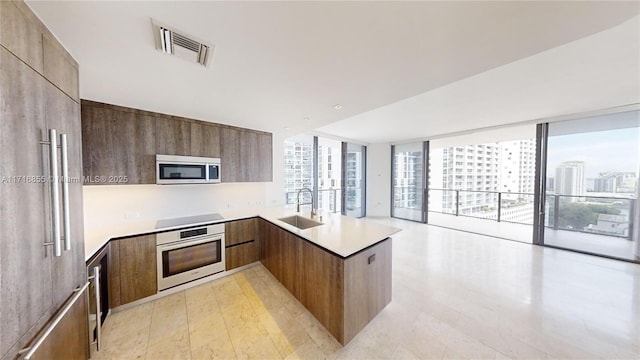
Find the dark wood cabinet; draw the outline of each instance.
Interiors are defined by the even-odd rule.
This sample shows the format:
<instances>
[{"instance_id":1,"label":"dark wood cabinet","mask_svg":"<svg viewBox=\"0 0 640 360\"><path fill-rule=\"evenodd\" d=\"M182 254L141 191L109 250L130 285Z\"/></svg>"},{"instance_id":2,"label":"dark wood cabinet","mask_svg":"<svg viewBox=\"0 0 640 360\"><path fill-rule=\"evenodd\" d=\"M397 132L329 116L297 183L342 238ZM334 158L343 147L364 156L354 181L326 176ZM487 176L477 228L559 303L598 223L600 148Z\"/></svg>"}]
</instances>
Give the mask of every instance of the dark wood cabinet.
<instances>
[{"instance_id":1,"label":"dark wood cabinet","mask_svg":"<svg viewBox=\"0 0 640 360\"><path fill-rule=\"evenodd\" d=\"M243 144L241 142L241 131L235 128L227 127L223 127L220 132L221 160L221 168L222 166L221 179L222 182L240 182L244 180L242 170L243 166L248 166L242 161L241 154L241 149Z\"/></svg>"},{"instance_id":2,"label":"dark wood cabinet","mask_svg":"<svg viewBox=\"0 0 640 360\"><path fill-rule=\"evenodd\" d=\"M128 238L117 240L119 271L120 293L120 306L157 293L157 283L156 234Z\"/></svg>"},{"instance_id":3,"label":"dark wood cabinet","mask_svg":"<svg viewBox=\"0 0 640 360\"><path fill-rule=\"evenodd\" d=\"M109 248L108 255L108 283L109 303L111 308L115 308L121 305L120 278L120 253L119 246L120 242L117 240L113 240L108 243Z\"/></svg>"},{"instance_id":4,"label":"dark wood cabinet","mask_svg":"<svg viewBox=\"0 0 640 360\"><path fill-rule=\"evenodd\" d=\"M123 111L113 108L100 106L95 102L82 101L83 168L86 178L85 185L132 184L150 184L155 183L156 125L153 117L143 114Z\"/></svg>"},{"instance_id":5,"label":"dark wood cabinet","mask_svg":"<svg viewBox=\"0 0 640 360\"><path fill-rule=\"evenodd\" d=\"M86 296L81 296L73 305L64 317L53 330L34 354L32 359L51 359L82 360L87 359L89 355L89 351L87 339L83 336L78 336L79 334L86 333L88 328L87 305Z\"/></svg>"},{"instance_id":6,"label":"dark wood cabinet","mask_svg":"<svg viewBox=\"0 0 640 360\"><path fill-rule=\"evenodd\" d=\"M166 155L180 155L187 156L191 155L191 123L186 121L175 119L170 117L166 118L160 118L156 117L155 120L156 127L155 131L156 139L156 153Z\"/></svg>"},{"instance_id":7,"label":"dark wood cabinet","mask_svg":"<svg viewBox=\"0 0 640 360\"><path fill-rule=\"evenodd\" d=\"M221 132L221 162L223 171L222 176L222 182L269 182L273 180L272 171L272 135L270 134L247 130L242 130L234 128L224 128Z\"/></svg>"},{"instance_id":8,"label":"dark wood cabinet","mask_svg":"<svg viewBox=\"0 0 640 360\"><path fill-rule=\"evenodd\" d=\"M77 99L78 65L25 4L19 1L1 1L0 6L0 98L2 105L0 112L0 176L3 180L0 190L0 273L2 288L0 305L0 358L15 358L20 349L30 344L70 297L75 288L85 285L82 183L82 164L79 106ZM56 129L58 134L67 134L68 143L70 251L63 251L60 257L54 256L52 247L44 244L53 243L51 195L53 187L63 188L59 178L51 181L50 148L40 142L49 140L48 129ZM53 358L77 357L86 359L87 327L86 304L82 300L61 322L53 331L62 335L54 340L65 344L70 341L85 345L82 351L72 346L55 346L44 352L46 347L40 348L39 352ZM57 149L59 163L55 165L62 175L61 150ZM61 234L64 229L61 191Z\"/></svg>"},{"instance_id":9,"label":"dark wood cabinet","mask_svg":"<svg viewBox=\"0 0 640 360\"><path fill-rule=\"evenodd\" d=\"M13 344L20 341L23 335L29 337L28 332L31 327L44 325L39 319L50 314L52 305L52 249L42 245L51 238L49 221L50 211L47 206L49 198L48 183L33 184L10 177L47 174L42 158L49 153L39 144L46 132L45 114L47 81L4 48L0 48L0 92L3 103L0 115L0 176L13 180L0 186L0 210L0 272L2 280L2 295L0 299L0 358L10 350ZM0 1L0 6L9 6Z\"/></svg>"},{"instance_id":10,"label":"dark wood cabinet","mask_svg":"<svg viewBox=\"0 0 640 360\"><path fill-rule=\"evenodd\" d=\"M127 177L127 184L152 184L156 183L155 154L210 157L221 158L221 182L259 182L272 181L272 134L222 125L90 101L82 100L83 169L86 178L85 185L124 184L118 180Z\"/></svg>"},{"instance_id":11,"label":"dark wood cabinet","mask_svg":"<svg viewBox=\"0 0 640 360\"><path fill-rule=\"evenodd\" d=\"M262 252L260 257L263 264L327 329L343 346L347 343L391 301L391 239L386 239L347 258L340 257L319 247L264 220L260 220L259 226L262 243Z\"/></svg>"},{"instance_id":12,"label":"dark wood cabinet","mask_svg":"<svg viewBox=\"0 0 640 360\"><path fill-rule=\"evenodd\" d=\"M44 33L42 40L43 55L44 61L43 75L53 84L77 103L80 101L79 96L79 88L78 65L58 42L52 34Z\"/></svg>"},{"instance_id":13,"label":"dark wood cabinet","mask_svg":"<svg viewBox=\"0 0 640 360\"><path fill-rule=\"evenodd\" d=\"M26 4L20 2L0 1L0 14L1 18L0 25L0 44L38 73L43 74L43 64L42 29L35 15L28 8Z\"/></svg>"},{"instance_id":14,"label":"dark wood cabinet","mask_svg":"<svg viewBox=\"0 0 640 360\"><path fill-rule=\"evenodd\" d=\"M246 265L259 260L260 241L258 235L258 218L248 219L238 220L225 223L225 252L226 270L230 270L242 266Z\"/></svg>"},{"instance_id":15,"label":"dark wood cabinet","mask_svg":"<svg viewBox=\"0 0 640 360\"><path fill-rule=\"evenodd\" d=\"M250 218L252 219L247 219L232 221L225 223L225 244L227 247L231 245L257 240L258 222L257 218Z\"/></svg>"},{"instance_id":16,"label":"dark wood cabinet","mask_svg":"<svg viewBox=\"0 0 640 360\"><path fill-rule=\"evenodd\" d=\"M200 123L190 123L191 139L191 147L190 156L200 156L205 157L220 158L220 132L219 127L213 124L205 124L198 122Z\"/></svg>"},{"instance_id":17,"label":"dark wood cabinet","mask_svg":"<svg viewBox=\"0 0 640 360\"><path fill-rule=\"evenodd\" d=\"M232 246L225 248L225 262L226 270L231 270L254 262L258 260L256 242L254 241Z\"/></svg>"}]
</instances>

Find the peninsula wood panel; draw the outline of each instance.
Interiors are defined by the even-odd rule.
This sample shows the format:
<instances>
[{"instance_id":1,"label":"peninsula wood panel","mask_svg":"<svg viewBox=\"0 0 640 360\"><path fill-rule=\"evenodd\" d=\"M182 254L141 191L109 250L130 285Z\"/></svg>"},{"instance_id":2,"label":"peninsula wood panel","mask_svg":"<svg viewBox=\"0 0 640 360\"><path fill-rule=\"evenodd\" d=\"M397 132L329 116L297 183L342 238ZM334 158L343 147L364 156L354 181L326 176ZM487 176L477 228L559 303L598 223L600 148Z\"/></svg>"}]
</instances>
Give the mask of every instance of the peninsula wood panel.
<instances>
[{"instance_id":1,"label":"peninsula wood panel","mask_svg":"<svg viewBox=\"0 0 640 360\"><path fill-rule=\"evenodd\" d=\"M253 241L257 239L258 223L256 218L250 218L252 219L247 219L232 221L225 223L225 242L226 246L245 242L249 241Z\"/></svg>"},{"instance_id":2,"label":"peninsula wood panel","mask_svg":"<svg viewBox=\"0 0 640 360\"><path fill-rule=\"evenodd\" d=\"M259 223L260 237L262 241L261 262L316 318L341 344L345 345L391 301L391 238L387 239L346 259L325 250L308 241L290 233L262 219ZM375 254L375 260L370 263L368 259Z\"/></svg>"},{"instance_id":3,"label":"peninsula wood panel","mask_svg":"<svg viewBox=\"0 0 640 360\"><path fill-rule=\"evenodd\" d=\"M119 244L120 278L120 299L121 305L153 295L157 293L157 282L156 235L142 236L118 240Z\"/></svg>"},{"instance_id":4,"label":"peninsula wood panel","mask_svg":"<svg viewBox=\"0 0 640 360\"><path fill-rule=\"evenodd\" d=\"M274 225L270 224L266 228L266 232L264 241L262 245L263 246L264 256L262 261L265 267L293 294L299 286L296 274L299 264L297 255L298 251L297 249L298 243L294 236Z\"/></svg>"},{"instance_id":5,"label":"peninsula wood panel","mask_svg":"<svg viewBox=\"0 0 640 360\"><path fill-rule=\"evenodd\" d=\"M229 270L252 263L258 260L257 250L255 241L251 241L243 244L227 247L225 250L225 262L226 270Z\"/></svg>"},{"instance_id":6,"label":"peninsula wood panel","mask_svg":"<svg viewBox=\"0 0 640 360\"><path fill-rule=\"evenodd\" d=\"M346 344L344 337L344 321L346 313L343 304L345 300L344 287L344 260L316 246L305 240L295 237L299 246L298 257L300 261L298 272L300 276L299 291L295 295L298 299L314 316L320 323L324 325L339 342Z\"/></svg>"},{"instance_id":7,"label":"peninsula wood panel","mask_svg":"<svg viewBox=\"0 0 640 360\"><path fill-rule=\"evenodd\" d=\"M386 306L391 302L392 294L392 241L390 238L349 258L344 261L344 299L345 303L344 308L344 337L345 343L352 339L363 328ZM370 264L369 260L372 256L376 256Z\"/></svg>"},{"instance_id":8,"label":"peninsula wood panel","mask_svg":"<svg viewBox=\"0 0 640 360\"><path fill-rule=\"evenodd\" d=\"M220 130L218 126L199 123L190 123L191 139L190 143L191 149L190 154L193 156L197 156L219 158L220 156Z\"/></svg>"}]
</instances>

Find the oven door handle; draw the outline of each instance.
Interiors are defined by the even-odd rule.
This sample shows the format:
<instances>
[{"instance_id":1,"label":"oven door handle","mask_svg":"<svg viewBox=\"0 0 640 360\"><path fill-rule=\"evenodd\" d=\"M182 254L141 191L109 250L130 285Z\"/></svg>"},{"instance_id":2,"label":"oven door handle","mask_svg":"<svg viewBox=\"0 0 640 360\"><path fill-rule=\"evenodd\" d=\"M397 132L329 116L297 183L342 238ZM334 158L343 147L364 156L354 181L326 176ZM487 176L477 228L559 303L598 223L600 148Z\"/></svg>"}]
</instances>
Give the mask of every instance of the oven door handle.
<instances>
[{"instance_id":1,"label":"oven door handle","mask_svg":"<svg viewBox=\"0 0 640 360\"><path fill-rule=\"evenodd\" d=\"M202 238L198 240L192 240L194 241L188 240L170 244L164 245L157 245L159 251L168 251L185 247L190 246L196 245L209 242L222 241L223 237L209 237L205 238Z\"/></svg>"}]
</instances>

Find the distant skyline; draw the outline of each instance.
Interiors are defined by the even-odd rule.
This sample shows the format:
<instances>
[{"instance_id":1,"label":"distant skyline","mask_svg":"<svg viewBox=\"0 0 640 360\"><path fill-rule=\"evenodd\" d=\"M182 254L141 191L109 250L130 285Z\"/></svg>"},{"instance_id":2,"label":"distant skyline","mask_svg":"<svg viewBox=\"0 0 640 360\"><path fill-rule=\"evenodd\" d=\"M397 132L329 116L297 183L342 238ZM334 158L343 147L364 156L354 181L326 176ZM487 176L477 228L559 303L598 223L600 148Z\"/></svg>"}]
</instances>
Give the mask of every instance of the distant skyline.
<instances>
[{"instance_id":1,"label":"distant skyline","mask_svg":"<svg viewBox=\"0 0 640 360\"><path fill-rule=\"evenodd\" d=\"M556 136L550 136L548 140L548 172L557 168L561 163L569 161L584 161L586 178L598 178L600 173L612 171L633 172L638 176L639 166L639 128L628 128L603 131Z\"/></svg>"}]
</instances>

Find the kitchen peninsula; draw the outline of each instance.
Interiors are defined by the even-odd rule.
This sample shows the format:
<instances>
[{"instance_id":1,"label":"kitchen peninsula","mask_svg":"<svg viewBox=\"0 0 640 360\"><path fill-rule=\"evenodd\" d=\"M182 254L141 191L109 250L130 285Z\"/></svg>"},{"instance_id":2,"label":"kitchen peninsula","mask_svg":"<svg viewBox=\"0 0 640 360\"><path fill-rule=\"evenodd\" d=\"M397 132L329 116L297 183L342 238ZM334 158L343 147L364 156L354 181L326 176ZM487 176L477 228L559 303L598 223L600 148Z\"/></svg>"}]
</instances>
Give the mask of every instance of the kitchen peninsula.
<instances>
[{"instance_id":1,"label":"kitchen peninsula","mask_svg":"<svg viewBox=\"0 0 640 360\"><path fill-rule=\"evenodd\" d=\"M255 222L255 245L252 241L252 264L259 261L314 315L341 344L345 345L381 311L391 300L392 241L390 236L401 230L368 220L352 218L330 213L322 213L322 224L308 229L301 229L279 219L296 214L295 209L283 207L221 213L222 220L209 220L200 215L200 222L183 225L160 227L154 222L141 222L119 227L111 227L107 229L87 229L85 236L86 258L90 258L107 243L124 239L147 239L157 233L178 229L185 229L218 223L226 223L228 240L230 235L229 228L231 224L250 220ZM227 266L230 258L229 247L227 247Z\"/></svg>"}]
</instances>

